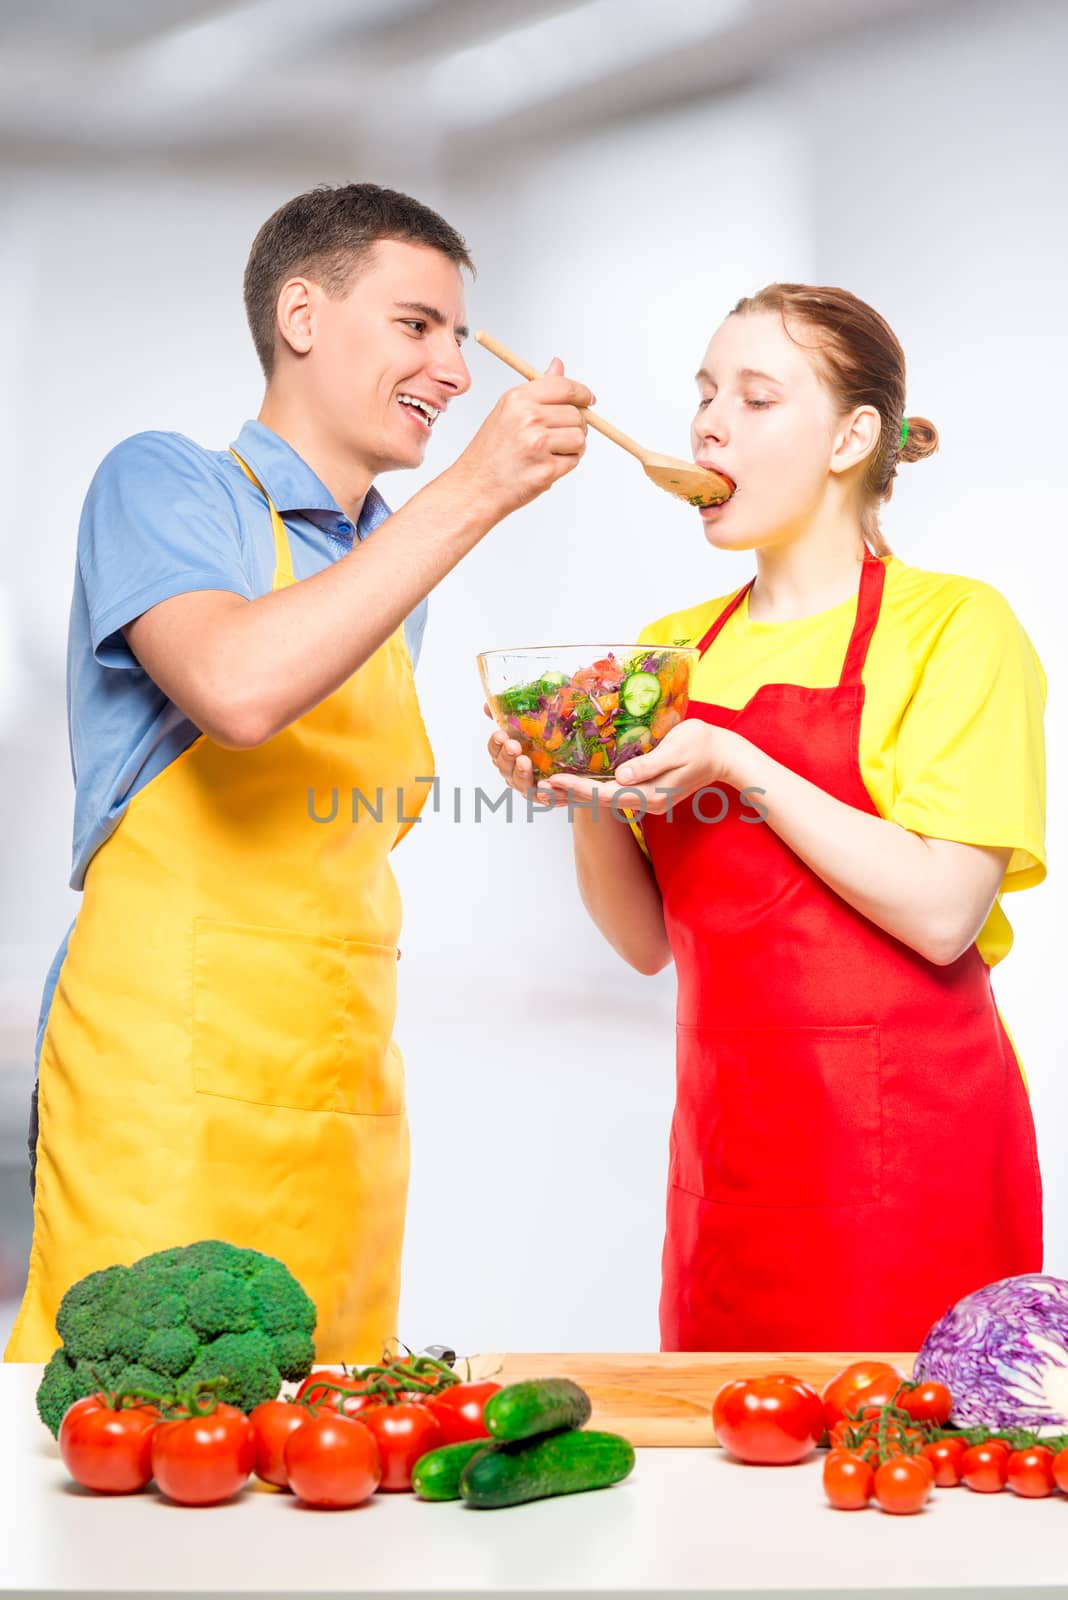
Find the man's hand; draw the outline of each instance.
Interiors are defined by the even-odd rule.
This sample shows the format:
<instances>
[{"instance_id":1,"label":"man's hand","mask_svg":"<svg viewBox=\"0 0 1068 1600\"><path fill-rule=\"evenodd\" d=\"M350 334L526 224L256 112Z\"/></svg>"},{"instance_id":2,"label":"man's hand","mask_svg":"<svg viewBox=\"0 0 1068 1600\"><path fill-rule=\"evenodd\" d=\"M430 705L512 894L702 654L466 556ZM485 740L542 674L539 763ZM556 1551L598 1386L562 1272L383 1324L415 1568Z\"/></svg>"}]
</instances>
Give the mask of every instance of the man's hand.
<instances>
[{"instance_id":1,"label":"man's hand","mask_svg":"<svg viewBox=\"0 0 1068 1600\"><path fill-rule=\"evenodd\" d=\"M574 468L585 452L587 427L579 409L593 405L595 397L587 387L565 376L562 362L555 357L544 376L505 392L462 455L442 477L469 482L472 497L495 523L537 497Z\"/></svg>"}]
</instances>

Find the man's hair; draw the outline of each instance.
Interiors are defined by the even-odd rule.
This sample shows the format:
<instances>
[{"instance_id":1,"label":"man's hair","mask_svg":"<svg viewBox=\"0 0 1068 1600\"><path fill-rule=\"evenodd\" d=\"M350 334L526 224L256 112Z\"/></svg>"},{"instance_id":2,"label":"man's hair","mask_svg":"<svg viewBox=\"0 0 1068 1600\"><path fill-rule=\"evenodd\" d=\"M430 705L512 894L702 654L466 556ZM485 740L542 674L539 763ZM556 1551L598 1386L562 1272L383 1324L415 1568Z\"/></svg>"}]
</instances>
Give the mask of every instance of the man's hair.
<instances>
[{"instance_id":1,"label":"man's hair","mask_svg":"<svg viewBox=\"0 0 1068 1600\"><path fill-rule=\"evenodd\" d=\"M433 248L468 271L475 271L464 240L439 214L407 195L369 183L357 183L340 186L323 185L285 202L261 227L253 243L244 275L244 299L252 338L266 378L271 378L275 357L275 328L277 297L283 284L293 276L310 276L331 298L345 295L366 263L377 240L392 239Z\"/></svg>"}]
</instances>

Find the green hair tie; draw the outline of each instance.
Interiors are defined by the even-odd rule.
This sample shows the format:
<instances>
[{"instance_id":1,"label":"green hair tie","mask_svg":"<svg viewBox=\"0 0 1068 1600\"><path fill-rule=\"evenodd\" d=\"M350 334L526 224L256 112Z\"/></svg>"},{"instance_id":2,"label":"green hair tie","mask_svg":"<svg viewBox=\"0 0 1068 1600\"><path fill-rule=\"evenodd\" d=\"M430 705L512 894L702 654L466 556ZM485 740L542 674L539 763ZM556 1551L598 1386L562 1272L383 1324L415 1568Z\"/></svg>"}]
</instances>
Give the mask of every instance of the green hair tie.
<instances>
[{"instance_id":1,"label":"green hair tie","mask_svg":"<svg viewBox=\"0 0 1068 1600\"><path fill-rule=\"evenodd\" d=\"M908 418L904 417L902 424L901 435L899 448L903 450L907 438L909 427Z\"/></svg>"}]
</instances>

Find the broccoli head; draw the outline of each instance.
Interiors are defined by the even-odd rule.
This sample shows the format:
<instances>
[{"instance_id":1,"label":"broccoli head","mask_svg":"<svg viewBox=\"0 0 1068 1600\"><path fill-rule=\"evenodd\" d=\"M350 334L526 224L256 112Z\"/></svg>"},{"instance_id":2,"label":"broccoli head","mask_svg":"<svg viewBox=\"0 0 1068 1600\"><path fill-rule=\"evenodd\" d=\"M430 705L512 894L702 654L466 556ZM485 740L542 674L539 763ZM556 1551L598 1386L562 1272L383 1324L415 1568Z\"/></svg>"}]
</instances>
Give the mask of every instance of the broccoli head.
<instances>
[{"instance_id":1,"label":"broccoli head","mask_svg":"<svg viewBox=\"0 0 1068 1600\"><path fill-rule=\"evenodd\" d=\"M256 1251L219 1241L202 1241L150 1254L130 1266L114 1266L88 1275L69 1288L56 1313L56 1329L63 1342L49 1360L36 1396L39 1415L55 1436L65 1412L75 1400L104 1387L112 1390L141 1389L164 1394L205 1379L226 1377L223 1399L247 1411L278 1393L282 1380L297 1380L310 1372L315 1356L313 1336L316 1322L315 1304L281 1261Z\"/></svg>"}]
</instances>

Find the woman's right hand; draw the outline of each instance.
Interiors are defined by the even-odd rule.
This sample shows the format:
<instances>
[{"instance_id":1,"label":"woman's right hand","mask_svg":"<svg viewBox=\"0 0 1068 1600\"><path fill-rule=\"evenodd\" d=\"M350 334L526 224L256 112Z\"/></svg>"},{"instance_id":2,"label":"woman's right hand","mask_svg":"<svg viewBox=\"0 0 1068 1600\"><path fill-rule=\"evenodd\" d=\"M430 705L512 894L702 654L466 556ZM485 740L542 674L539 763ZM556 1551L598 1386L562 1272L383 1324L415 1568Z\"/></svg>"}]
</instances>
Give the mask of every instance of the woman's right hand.
<instances>
[{"instance_id":1,"label":"woman's right hand","mask_svg":"<svg viewBox=\"0 0 1068 1600\"><path fill-rule=\"evenodd\" d=\"M488 742L488 752L499 774L508 786L525 796L533 795L535 788L533 768L530 758L524 754L518 741L509 738L496 727ZM489 707L484 704L484 712L489 717L493 717Z\"/></svg>"}]
</instances>

